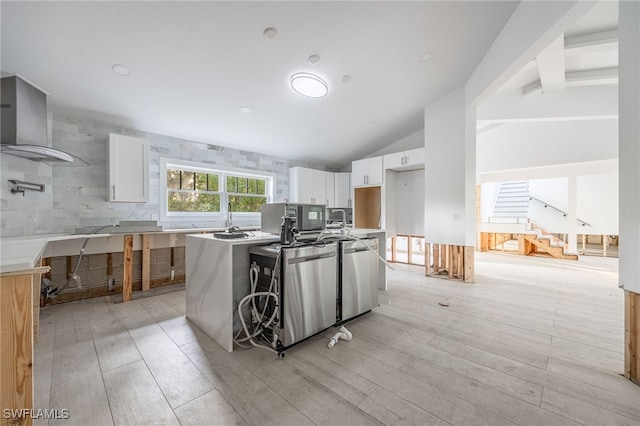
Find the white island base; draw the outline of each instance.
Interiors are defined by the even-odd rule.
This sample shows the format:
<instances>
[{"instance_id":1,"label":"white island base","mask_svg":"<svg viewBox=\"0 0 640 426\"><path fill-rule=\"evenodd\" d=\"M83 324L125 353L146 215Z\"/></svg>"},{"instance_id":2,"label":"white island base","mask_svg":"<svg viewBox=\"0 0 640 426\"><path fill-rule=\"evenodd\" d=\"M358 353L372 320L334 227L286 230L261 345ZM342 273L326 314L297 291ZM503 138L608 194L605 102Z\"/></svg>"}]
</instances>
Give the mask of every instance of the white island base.
<instances>
[{"instance_id":1,"label":"white island base","mask_svg":"<svg viewBox=\"0 0 640 426\"><path fill-rule=\"evenodd\" d=\"M270 244L279 241L279 237L271 234L256 232L254 236L241 239L219 239L210 234L187 235L186 240L186 317L230 353L233 351L233 337L241 327L237 313L238 302L250 292L249 270L250 266L249 249L253 246ZM385 230L369 229L352 229L350 235L360 238L378 238L380 255L384 257L386 252ZM378 285L379 290L386 290L386 268L381 268L382 273Z\"/></svg>"}]
</instances>

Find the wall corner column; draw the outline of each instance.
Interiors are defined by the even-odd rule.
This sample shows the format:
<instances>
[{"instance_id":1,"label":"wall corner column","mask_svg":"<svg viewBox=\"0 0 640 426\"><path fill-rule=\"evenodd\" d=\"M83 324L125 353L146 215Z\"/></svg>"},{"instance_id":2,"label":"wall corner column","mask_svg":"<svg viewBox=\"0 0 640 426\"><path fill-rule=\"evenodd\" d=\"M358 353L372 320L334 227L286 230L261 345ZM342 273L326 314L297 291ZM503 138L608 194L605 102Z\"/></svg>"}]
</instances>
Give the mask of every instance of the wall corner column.
<instances>
[{"instance_id":1,"label":"wall corner column","mask_svg":"<svg viewBox=\"0 0 640 426\"><path fill-rule=\"evenodd\" d=\"M619 210L620 217L619 268L619 284L625 291L625 376L638 384L640 372L638 349L640 336L640 226L638 219L640 215L640 132L640 2L622 1L619 4Z\"/></svg>"}]
</instances>

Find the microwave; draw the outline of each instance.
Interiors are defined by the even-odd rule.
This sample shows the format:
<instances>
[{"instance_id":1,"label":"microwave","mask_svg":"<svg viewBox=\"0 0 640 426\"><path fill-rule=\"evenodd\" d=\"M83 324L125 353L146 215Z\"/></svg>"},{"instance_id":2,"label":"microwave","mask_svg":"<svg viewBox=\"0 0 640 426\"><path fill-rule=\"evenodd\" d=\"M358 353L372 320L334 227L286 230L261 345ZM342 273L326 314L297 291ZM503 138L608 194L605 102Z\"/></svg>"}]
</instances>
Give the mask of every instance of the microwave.
<instances>
[{"instance_id":1,"label":"microwave","mask_svg":"<svg viewBox=\"0 0 640 426\"><path fill-rule=\"evenodd\" d=\"M284 217L291 217L295 218L295 228L300 232L310 232L321 231L326 228L326 212L325 205L284 203L271 203L262 205L261 212L261 231L273 234L280 234Z\"/></svg>"}]
</instances>

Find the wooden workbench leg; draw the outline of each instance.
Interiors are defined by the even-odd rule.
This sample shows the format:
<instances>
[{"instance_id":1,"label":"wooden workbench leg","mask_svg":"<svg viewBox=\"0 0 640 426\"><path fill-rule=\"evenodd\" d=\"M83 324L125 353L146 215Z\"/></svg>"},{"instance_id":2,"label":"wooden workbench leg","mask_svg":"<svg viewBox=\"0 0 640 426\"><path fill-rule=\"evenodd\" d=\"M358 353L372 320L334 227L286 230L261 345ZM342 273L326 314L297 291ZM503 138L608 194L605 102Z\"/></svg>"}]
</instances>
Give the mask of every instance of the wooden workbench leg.
<instances>
[{"instance_id":1,"label":"wooden workbench leg","mask_svg":"<svg viewBox=\"0 0 640 426\"><path fill-rule=\"evenodd\" d=\"M148 234L143 234L142 237L142 291L146 291L150 289L150 271L151 267L150 262L150 248L152 235Z\"/></svg>"},{"instance_id":2,"label":"wooden workbench leg","mask_svg":"<svg viewBox=\"0 0 640 426\"><path fill-rule=\"evenodd\" d=\"M640 294L628 291L625 291L625 358L625 377L640 385L640 357L638 353L638 349L640 345Z\"/></svg>"},{"instance_id":3,"label":"wooden workbench leg","mask_svg":"<svg viewBox=\"0 0 640 426\"><path fill-rule=\"evenodd\" d=\"M131 301L132 291L132 274L133 252L133 235L124 235L123 265L123 302Z\"/></svg>"}]
</instances>

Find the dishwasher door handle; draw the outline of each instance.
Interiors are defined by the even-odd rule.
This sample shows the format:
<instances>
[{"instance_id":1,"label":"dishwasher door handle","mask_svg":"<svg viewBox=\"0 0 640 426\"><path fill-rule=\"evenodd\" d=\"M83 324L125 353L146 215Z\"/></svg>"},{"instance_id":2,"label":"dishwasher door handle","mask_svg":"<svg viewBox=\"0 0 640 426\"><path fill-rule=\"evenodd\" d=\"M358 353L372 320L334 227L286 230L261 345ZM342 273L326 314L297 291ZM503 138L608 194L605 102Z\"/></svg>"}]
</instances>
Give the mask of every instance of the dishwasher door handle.
<instances>
[{"instance_id":1,"label":"dishwasher door handle","mask_svg":"<svg viewBox=\"0 0 640 426\"><path fill-rule=\"evenodd\" d=\"M323 259L337 256L335 251L331 251L331 252L322 253L313 255L297 257L295 258L288 259L288 264L294 264Z\"/></svg>"}]
</instances>

